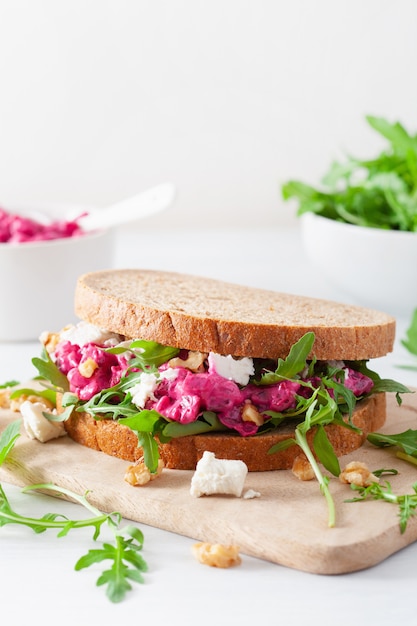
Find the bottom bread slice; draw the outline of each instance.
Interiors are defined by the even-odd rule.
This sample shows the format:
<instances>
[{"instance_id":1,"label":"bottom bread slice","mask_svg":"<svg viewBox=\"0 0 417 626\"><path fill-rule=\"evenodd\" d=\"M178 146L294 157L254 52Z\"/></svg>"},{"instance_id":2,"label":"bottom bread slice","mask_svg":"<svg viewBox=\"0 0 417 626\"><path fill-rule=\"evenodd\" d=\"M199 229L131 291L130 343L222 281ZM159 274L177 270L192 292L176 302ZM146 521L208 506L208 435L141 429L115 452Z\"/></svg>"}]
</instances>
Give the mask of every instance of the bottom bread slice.
<instances>
[{"instance_id":1,"label":"bottom bread slice","mask_svg":"<svg viewBox=\"0 0 417 626\"><path fill-rule=\"evenodd\" d=\"M249 437L245 437L228 433L209 433L176 438L167 443L159 443L159 453L167 469L193 470L205 451L213 452L217 458L243 460L250 471L262 471L288 469L292 467L294 460L301 452L297 444L275 454L268 454L269 449L276 443L293 436L294 432L290 424L285 424L274 430L265 434ZM77 443L127 461L134 462L143 456L142 448L138 446L137 436L128 428L110 419L96 419L86 413L74 412L64 424L68 434ZM338 457L349 453L361 447L369 433L378 430L384 425L386 417L386 400L385 393L378 393L358 403L355 410L352 421L362 432L357 432L342 426L331 424L325 427L329 439ZM310 443L314 434L314 428L307 434Z\"/></svg>"}]
</instances>

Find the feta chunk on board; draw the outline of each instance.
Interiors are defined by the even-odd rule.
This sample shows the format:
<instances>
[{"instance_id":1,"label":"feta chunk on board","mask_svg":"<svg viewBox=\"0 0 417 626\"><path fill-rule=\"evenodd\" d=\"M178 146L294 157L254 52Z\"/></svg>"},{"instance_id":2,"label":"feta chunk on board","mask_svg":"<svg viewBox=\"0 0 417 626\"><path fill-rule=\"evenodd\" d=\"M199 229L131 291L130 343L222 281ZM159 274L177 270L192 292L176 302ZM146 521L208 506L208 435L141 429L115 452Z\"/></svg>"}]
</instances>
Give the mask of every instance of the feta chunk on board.
<instances>
[{"instance_id":1,"label":"feta chunk on board","mask_svg":"<svg viewBox=\"0 0 417 626\"><path fill-rule=\"evenodd\" d=\"M244 484L248 471L247 465L243 461L235 460L217 459L213 452L205 451L201 459L197 462L196 470L191 480L190 494L195 497L217 494L226 494L241 497L243 490Z\"/></svg>"},{"instance_id":2,"label":"feta chunk on board","mask_svg":"<svg viewBox=\"0 0 417 626\"><path fill-rule=\"evenodd\" d=\"M62 422L53 422L47 419L43 414L46 410L46 408L44 404L40 402L31 402L27 400L22 403L20 410L23 420L23 425L27 436L31 439L35 439L43 443L56 438L67 435Z\"/></svg>"}]
</instances>

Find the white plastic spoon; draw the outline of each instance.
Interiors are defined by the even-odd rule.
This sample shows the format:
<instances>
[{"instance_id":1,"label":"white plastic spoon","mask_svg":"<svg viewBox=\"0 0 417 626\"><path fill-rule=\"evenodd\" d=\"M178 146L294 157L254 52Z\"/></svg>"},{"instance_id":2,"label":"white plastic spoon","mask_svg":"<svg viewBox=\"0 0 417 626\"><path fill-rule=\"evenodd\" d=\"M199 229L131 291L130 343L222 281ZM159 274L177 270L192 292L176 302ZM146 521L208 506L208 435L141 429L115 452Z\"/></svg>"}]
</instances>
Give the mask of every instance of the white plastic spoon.
<instances>
[{"instance_id":1,"label":"white plastic spoon","mask_svg":"<svg viewBox=\"0 0 417 626\"><path fill-rule=\"evenodd\" d=\"M137 195L100 209L95 209L78 218L77 222L83 230L90 231L117 226L144 218L157 213L169 207L173 202L175 195L175 187L170 183L163 183Z\"/></svg>"}]
</instances>

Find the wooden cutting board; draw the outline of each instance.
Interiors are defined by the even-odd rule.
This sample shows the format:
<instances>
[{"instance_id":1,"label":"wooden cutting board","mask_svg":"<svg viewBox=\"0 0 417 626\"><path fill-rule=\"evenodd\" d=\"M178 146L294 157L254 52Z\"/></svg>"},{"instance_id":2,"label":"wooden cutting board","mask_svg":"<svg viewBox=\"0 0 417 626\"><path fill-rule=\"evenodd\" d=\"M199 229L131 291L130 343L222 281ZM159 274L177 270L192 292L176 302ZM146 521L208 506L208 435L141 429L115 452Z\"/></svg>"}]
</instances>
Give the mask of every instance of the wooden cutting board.
<instances>
[{"instance_id":1,"label":"wooden cutting board","mask_svg":"<svg viewBox=\"0 0 417 626\"><path fill-rule=\"evenodd\" d=\"M404 534L400 534L397 506L381 501L350 503L344 501L354 495L349 486L341 484L335 477L331 479L330 487L336 503L337 523L335 528L327 527L327 506L316 481L301 482L288 471L277 471L247 474L244 491L252 489L260 493L260 497L249 499L226 496L192 497L189 492L192 472L165 469L162 476L143 487L131 487L123 478L128 463L80 446L66 437L43 444L29 439L23 433L8 459L0 468L0 480L20 486L37 483L52 482L81 494L90 489L89 501L105 512L118 511L126 518L202 541L239 544L242 553L308 572L323 574L347 573L373 566L417 539L417 517L411 519ZM364 460L372 470L396 467L400 474L388 477L396 494L413 493L412 486L417 480L417 467L396 458L394 449L378 449L366 443L362 449L343 458L342 467L350 460ZM384 432L400 432L409 428L417 429L417 394L404 396L403 406L398 407L394 397L388 397L388 417ZM0 431L19 415L6 410L0 410Z\"/></svg>"}]
</instances>

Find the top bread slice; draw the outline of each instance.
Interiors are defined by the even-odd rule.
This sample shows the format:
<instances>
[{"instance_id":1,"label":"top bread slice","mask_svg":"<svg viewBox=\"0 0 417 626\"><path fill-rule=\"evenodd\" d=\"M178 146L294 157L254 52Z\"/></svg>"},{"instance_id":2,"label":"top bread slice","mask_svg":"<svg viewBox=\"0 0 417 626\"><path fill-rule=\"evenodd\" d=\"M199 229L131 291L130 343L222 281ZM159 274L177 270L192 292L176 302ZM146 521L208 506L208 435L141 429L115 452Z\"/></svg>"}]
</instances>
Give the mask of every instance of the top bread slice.
<instances>
[{"instance_id":1,"label":"top bread slice","mask_svg":"<svg viewBox=\"0 0 417 626\"><path fill-rule=\"evenodd\" d=\"M121 269L94 272L82 275L78 280L75 293L75 312L78 317L99 327L128 337L155 341L165 345L192 350L228 355L278 359L287 357L292 345L307 331L314 331L315 339L312 355L321 360L357 360L381 357L392 351L395 337L395 319L389 315L375 310L318 299L241 286L207 278L170 272L135 269Z\"/></svg>"}]
</instances>

